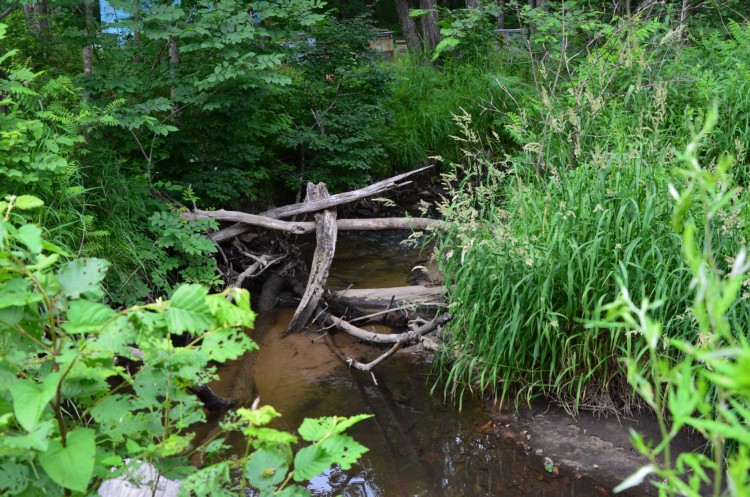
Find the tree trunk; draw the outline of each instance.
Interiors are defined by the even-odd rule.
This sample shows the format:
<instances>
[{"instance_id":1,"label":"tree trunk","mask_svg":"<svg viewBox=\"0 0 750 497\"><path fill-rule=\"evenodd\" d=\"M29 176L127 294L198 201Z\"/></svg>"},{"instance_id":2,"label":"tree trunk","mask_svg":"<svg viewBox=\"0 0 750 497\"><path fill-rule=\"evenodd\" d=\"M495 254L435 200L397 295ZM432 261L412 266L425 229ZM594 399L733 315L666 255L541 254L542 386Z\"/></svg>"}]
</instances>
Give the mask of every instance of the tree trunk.
<instances>
[{"instance_id":1,"label":"tree trunk","mask_svg":"<svg viewBox=\"0 0 750 497\"><path fill-rule=\"evenodd\" d=\"M499 29L505 29L505 0L496 0L498 9L498 16L497 20Z\"/></svg>"},{"instance_id":2,"label":"tree trunk","mask_svg":"<svg viewBox=\"0 0 750 497\"><path fill-rule=\"evenodd\" d=\"M419 4L421 9L431 11L426 15L425 15L420 18L425 49L429 52L433 51L440 41L440 34L438 26L438 17L436 0L420 0Z\"/></svg>"},{"instance_id":3,"label":"tree trunk","mask_svg":"<svg viewBox=\"0 0 750 497\"><path fill-rule=\"evenodd\" d=\"M49 37L49 12L47 0L41 0L43 1L23 5L23 11L27 20L29 32L36 36L45 38Z\"/></svg>"},{"instance_id":4,"label":"tree trunk","mask_svg":"<svg viewBox=\"0 0 750 497\"><path fill-rule=\"evenodd\" d=\"M90 78L93 73L93 61L94 45L97 32L96 20L98 16L99 1L95 1L86 3L84 8L86 44L83 49L83 73L86 78ZM86 91L83 95L84 100L90 100L90 94Z\"/></svg>"},{"instance_id":5,"label":"tree trunk","mask_svg":"<svg viewBox=\"0 0 750 497\"><path fill-rule=\"evenodd\" d=\"M405 39L410 50L414 52L419 52L421 43L417 32L415 23L413 18L409 16L409 7L408 0L394 0L397 14Z\"/></svg>"},{"instance_id":6,"label":"tree trunk","mask_svg":"<svg viewBox=\"0 0 750 497\"><path fill-rule=\"evenodd\" d=\"M171 99L173 103L173 107L175 105L176 87L175 88L176 73L179 66L179 52L177 42L174 37L170 37L168 41L169 67L170 79L172 85L171 92Z\"/></svg>"},{"instance_id":7,"label":"tree trunk","mask_svg":"<svg viewBox=\"0 0 750 497\"><path fill-rule=\"evenodd\" d=\"M466 0L466 4L467 8L472 9L481 9L483 5L482 4L481 0Z\"/></svg>"}]
</instances>

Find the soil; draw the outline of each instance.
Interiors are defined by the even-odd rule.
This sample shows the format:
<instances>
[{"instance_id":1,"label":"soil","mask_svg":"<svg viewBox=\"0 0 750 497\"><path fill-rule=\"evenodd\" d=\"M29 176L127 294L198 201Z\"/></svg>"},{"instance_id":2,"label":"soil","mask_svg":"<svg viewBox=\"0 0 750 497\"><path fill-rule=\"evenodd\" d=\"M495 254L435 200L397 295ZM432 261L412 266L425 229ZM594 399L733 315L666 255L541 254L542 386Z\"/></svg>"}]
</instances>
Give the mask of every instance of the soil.
<instances>
[{"instance_id":1,"label":"soil","mask_svg":"<svg viewBox=\"0 0 750 497\"><path fill-rule=\"evenodd\" d=\"M499 431L502 437L514 441L524 453L541 458L551 458L561 477L588 478L598 483L597 490L601 495L610 495L613 488L635 471L649 462L634 449L629 440L630 430L637 430L647 440L658 442L660 438L657 420L652 414L642 414L633 419L600 416L590 412L581 412L574 418L562 408L546 402L537 402L516 412L513 408L487 407L491 410L495 430ZM674 453L705 450L705 441L700 435L683 432L677 437L672 446ZM645 484L623 495L658 495L655 487Z\"/></svg>"}]
</instances>

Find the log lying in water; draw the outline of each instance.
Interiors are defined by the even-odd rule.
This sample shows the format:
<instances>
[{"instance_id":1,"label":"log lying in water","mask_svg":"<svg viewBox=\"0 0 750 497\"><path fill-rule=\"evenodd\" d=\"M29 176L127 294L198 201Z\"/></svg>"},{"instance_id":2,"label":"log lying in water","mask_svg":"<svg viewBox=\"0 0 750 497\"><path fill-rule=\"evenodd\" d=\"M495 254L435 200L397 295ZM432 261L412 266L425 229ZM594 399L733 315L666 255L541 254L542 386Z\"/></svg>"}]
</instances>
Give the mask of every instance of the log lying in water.
<instances>
[{"instance_id":1,"label":"log lying in water","mask_svg":"<svg viewBox=\"0 0 750 497\"><path fill-rule=\"evenodd\" d=\"M374 344L394 344L399 343L403 345L412 345L418 343L422 336L434 331L437 327L441 326L448 322L452 317L450 313L443 313L432 320L415 329L400 333L387 334L364 330L355 326L340 318L334 316L325 311L318 309L318 320L326 326L331 326L340 330L364 342Z\"/></svg>"},{"instance_id":2,"label":"log lying in water","mask_svg":"<svg viewBox=\"0 0 750 497\"><path fill-rule=\"evenodd\" d=\"M363 313L373 313L395 307L406 307L413 308L419 313L430 312L444 306L442 301L445 289L441 286L432 287L418 286L366 289L352 289L336 291L326 291L324 298L328 301L335 301L339 306L354 308Z\"/></svg>"}]
</instances>

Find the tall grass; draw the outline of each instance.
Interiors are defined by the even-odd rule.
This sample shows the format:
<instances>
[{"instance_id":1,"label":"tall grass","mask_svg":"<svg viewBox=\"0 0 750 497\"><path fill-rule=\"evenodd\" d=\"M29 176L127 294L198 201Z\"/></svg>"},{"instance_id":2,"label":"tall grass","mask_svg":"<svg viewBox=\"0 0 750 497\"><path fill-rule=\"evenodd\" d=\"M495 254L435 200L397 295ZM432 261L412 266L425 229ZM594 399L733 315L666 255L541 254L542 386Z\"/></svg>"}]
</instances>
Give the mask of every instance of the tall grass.
<instances>
[{"instance_id":1,"label":"tall grass","mask_svg":"<svg viewBox=\"0 0 750 497\"><path fill-rule=\"evenodd\" d=\"M660 42L669 32L637 26L623 30L580 60L567 62L564 74L541 67L535 78L536 95L521 99L516 112L499 113L506 125L500 136L513 138L518 148L506 150L508 159L501 161L484 153L488 148L466 114L458 119L464 131L460 142L465 154L446 177L450 190L441 211L458 227L439 242L438 259L448 283L451 311L455 317L446 333L447 343L440 356L446 393L460 396L468 389L488 392L500 399L511 397L527 400L540 394L554 398L573 410L585 407L612 413L631 411L635 403L620 357L646 361L642 336L604 325L603 306L615 298L619 281L638 302L642 297L662 304L651 314L664 328L663 354L679 354L666 345L670 337L697 344L703 341L691 310L693 277L682 258L680 239L669 222L674 208L668 194L668 183L682 184L682 178L673 176L674 150L689 139L691 126L718 97L720 107L731 109L732 120L721 123L710 138L704 157L715 157L720 150L737 154L741 165L733 172L741 179L747 177L746 154L750 132L742 126L750 114L750 100L715 79L716 84L702 87L695 82L705 75L694 62L700 53L714 53L712 65L725 67L724 78L743 88L750 54L750 30L736 25L731 43L723 39L688 48ZM739 191L716 215L720 220L708 235L720 266L726 268L747 239L747 194ZM744 330L750 318L746 297L734 304L727 315L735 330ZM680 72L688 60L694 70ZM728 50L726 42L739 51Z\"/></svg>"},{"instance_id":2,"label":"tall grass","mask_svg":"<svg viewBox=\"0 0 750 497\"><path fill-rule=\"evenodd\" d=\"M399 56L392 67L396 80L391 101L389 105L393 115L393 122L386 132L385 142L390 162L398 168L406 169L424 165L431 156L439 156L448 161L458 161L462 155L460 143L451 138L459 132L453 120L453 115L462 109L472 115L476 131L488 135L496 123L497 115L484 109L507 109L511 98L495 81L496 75L504 74L505 84L513 87L516 93L522 88L531 89L522 77L523 67L514 65L514 72L508 71L509 64L515 64L508 54L492 53L487 58L445 62L442 66L429 65L415 56Z\"/></svg>"}]
</instances>

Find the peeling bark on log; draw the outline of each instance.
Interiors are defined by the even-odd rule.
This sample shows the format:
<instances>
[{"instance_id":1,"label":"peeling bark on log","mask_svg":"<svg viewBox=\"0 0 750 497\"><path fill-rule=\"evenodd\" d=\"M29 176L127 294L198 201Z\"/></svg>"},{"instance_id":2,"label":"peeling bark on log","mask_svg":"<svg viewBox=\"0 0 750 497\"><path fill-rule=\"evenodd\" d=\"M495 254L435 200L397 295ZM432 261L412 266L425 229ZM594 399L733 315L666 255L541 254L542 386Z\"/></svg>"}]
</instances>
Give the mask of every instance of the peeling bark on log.
<instances>
[{"instance_id":1,"label":"peeling bark on log","mask_svg":"<svg viewBox=\"0 0 750 497\"><path fill-rule=\"evenodd\" d=\"M313 212L352 202L398 187L403 186L411 182L399 182L412 175L433 167L428 166L419 169L398 175L357 190L337 194L313 201L295 204L268 210L258 215L262 217L277 219ZM221 243L249 231L251 227L238 220L235 224L209 235L216 243Z\"/></svg>"},{"instance_id":2,"label":"peeling bark on log","mask_svg":"<svg viewBox=\"0 0 750 497\"><path fill-rule=\"evenodd\" d=\"M341 307L355 308L359 311L365 313L374 313L386 309L389 305L399 307L412 307L419 313L428 312L444 306L442 300L444 293L444 287L440 286L434 287L412 286L401 287L368 289L352 289L337 291L327 291L324 296L325 301L335 301Z\"/></svg>"},{"instance_id":3,"label":"peeling bark on log","mask_svg":"<svg viewBox=\"0 0 750 497\"><path fill-rule=\"evenodd\" d=\"M307 286L297 309L290 322L286 332L287 334L298 331L305 327L313 314L323 293L323 288L326 282L335 251L337 236L336 211L330 209L315 214L316 234L316 245ZM307 189L307 199L311 202L328 196L327 186L323 183L316 185L308 182Z\"/></svg>"},{"instance_id":4,"label":"peeling bark on log","mask_svg":"<svg viewBox=\"0 0 750 497\"><path fill-rule=\"evenodd\" d=\"M192 220L210 218L220 221L237 222L269 229L300 235L314 232L316 226L316 222L291 222L278 220L262 216L235 211L218 210L214 211L205 211L196 209L192 212L185 213L180 217L184 220ZM376 218L374 219L344 219L335 221L338 230L345 231L365 231L395 229L403 229L422 230L430 228L437 229L445 229L451 224L441 220L422 218ZM216 243L228 239L222 235L221 237L211 237ZM232 231L236 235L239 231L231 227Z\"/></svg>"}]
</instances>

